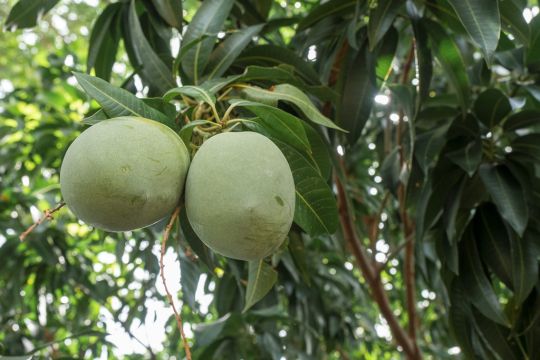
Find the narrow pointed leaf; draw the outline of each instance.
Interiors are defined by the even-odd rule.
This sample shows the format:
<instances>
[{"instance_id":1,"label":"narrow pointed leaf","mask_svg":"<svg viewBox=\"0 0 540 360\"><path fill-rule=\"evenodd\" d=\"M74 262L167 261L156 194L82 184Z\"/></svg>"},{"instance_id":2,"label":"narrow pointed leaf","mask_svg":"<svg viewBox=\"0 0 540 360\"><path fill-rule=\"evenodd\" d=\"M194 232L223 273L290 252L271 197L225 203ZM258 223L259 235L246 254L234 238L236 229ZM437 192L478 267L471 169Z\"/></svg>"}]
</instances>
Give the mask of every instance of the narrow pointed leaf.
<instances>
[{"instance_id":1,"label":"narrow pointed leaf","mask_svg":"<svg viewBox=\"0 0 540 360\"><path fill-rule=\"evenodd\" d=\"M449 0L458 17L475 44L479 46L489 62L498 44L501 27L501 22L499 10L499 1L493 0Z\"/></svg>"},{"instance_id":2,"label":"narrow pointed leaf","mask_svg":"<svg viewBox=\"0 0 540 360\"><path fill-rule=\"evenodd\" d=\"M57 4L59 0L21 0L15 4L8 14L5 24L6 29L14 31L12 30L34 27L39 19Z\"/></svg>"},{"instance_id":3,"label":"narrow pointed leaf","mask_svg":"<svg viewBox=\"0 0 540 360\"><path fill-rule=\"evenodd\" d=\"M321 4L313 8L309 14L303 19L299 22L297 31L301 31L310 27L320 21L331 16L336 15L343 14L347 14L354 10L357 0L331 0Z\"/></svg>"},{"instance_id":4,"label":"narrow pointed leaf","mask_svg":"<svg viewBox=\"0 0 540 360\"><path fill-rule=\"evenodd\" d=\"M257 25L254 25L238 31L232 34L214 49L210 57L205 71L209 74L205 77L208 79L219 77L225 73L225 72L238 56L244 49L261 30L264 24Z\"/></svg>"},{"instance_id":5,"label":"narrow pointed leaf","mask_svg":"<svg viewBox=\"0 0 540 360\"><path fill-rule=\"evenodd\" d=\"M185 33L183 42L187 44L203 36L208 36L208 38L197 43L186 53L181 63L184 72L195 84L199 84L199 79L203 72L209 59L212 50L214 46L217 34L222 28L226 19L228 16L234 3L234 0L205 0L199 8L188 27Z\"/></svg>"},{"instance_id":6,"label":"narrow pointed leaf","mask_svg":"<svg viewBox=\"0 0 540 360\"><path fill-rule=\"evenodd\" d=\"M183 15L182 10L182 1L176 0L151 0L160 16L171 26L176 28L180 30L182 26Z\"/></svg>"},{"instance_id":7,"label":"narrow pointed leaf","mask_svg":"<svg viewBox=\"0 0 540 360\"><path fill-rule=\"evenodd\" d=\"M132 33L132 45L134 53L142 67L138 70L144 80L163 93L172 88L176 85L173 79L171 71L153 50L143 32L135 8L135 1L130 4L129 22Z\"/></svg>"},{"instance_id":8,"label":"narrow pointed leaf","mask_svg":"<svg viewBox=\"0 0 540 360\"><path fill-rule=\"evenodd\" d=\"M89 96L95 99L102 107L108 117L131 116L137 116L159 121L177 131L178 126L164 114L145 104L143 101L124 89L116 88L104 80L81 73L74 73L79 84Z\"/></svg>"},{"instance_id":9,"label":"narrow pointed leaf","mask_svg":"<svg viewBox=\"0 0 540 360\"><path fill-rule=\"evenodd\" d=\"M249 262L248 279L245 301L243 312L245 312L264 297L273 287L277 280L277 272L272 267L262 260Z\"/></svg>"},{"instance_id":10,"label":"narrow pointed leaf","mask_svg":"<svg viewBox=\"0 0 540 360\"><path fill-rule=\"evenodd\" d=\"M372 51L378 43L383 37L391 26L403 3L401 0L377 0L375 8L370 9L369 16L368 30L369 48Z\"/></svg>"},{"instance_id":11,"label":"narrow pointed leaf","mask_svg":"<svg viewBox=\"0 0 540 360\"><path fill-rule=\"evenodd\" d=\"M169 90L163 97L164 100L168 102L178 96L183 95L187 96L195 100L209 104L214 105L216 101L216 97L205 89L201 87L195 86L186 85L186 86L179 87Z\"/></svg>"},{"instance_id":12,"label":"narrow pointed leaf","mask_svg":"<svg viewBox=\"0 0 540 360\"><path fill-rule=\"evenodd\" d=\"M479 173L484 184L498 210L501 215L521 237L528 222L528 209L523 191L520 184L508 168L502 165L497 166L485 164L480 167Z\"/></svg>"},{"instance_id":13,"label":"narrow pointed leaf","mask_svg":"<svg viewBox=\"0 0 540 360\"><path fill-rule=\"evenodd\" d=\"M538 237L538 235L529 231L523 237L513 236L510 242L512 263L512 273L514 297L515 306L521 305L528 296L538 281L538 274L539 270L538 262L539 250L534 244L534 236Z\"/></svg>"}]
</instances>

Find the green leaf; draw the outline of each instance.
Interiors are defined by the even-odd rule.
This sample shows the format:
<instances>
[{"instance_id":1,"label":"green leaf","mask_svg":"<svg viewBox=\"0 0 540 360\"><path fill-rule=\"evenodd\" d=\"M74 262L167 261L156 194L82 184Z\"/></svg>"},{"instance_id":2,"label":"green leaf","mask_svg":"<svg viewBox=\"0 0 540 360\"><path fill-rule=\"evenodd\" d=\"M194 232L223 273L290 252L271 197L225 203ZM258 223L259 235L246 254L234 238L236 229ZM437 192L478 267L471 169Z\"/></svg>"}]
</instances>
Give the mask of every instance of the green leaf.
<instances>
[{"instance_id":1,"label":"green leaf","mask_svg":"<svg viewBox=\"0 0 540 360\"><path fill-rule=\"evenodd\" d=\"M470 303L468 297L469 290L464 285L460 283L461 279L457 279L452 282L450 289L450 297L451 303L449 311L449 317L452 333L457 340L464 355L471 359L474 358L474 353L471 341L471 334L474 328L470 322L474 320Z\"/></svg>"},{"instance_id":2,"label":"green leaf","mask_svg":"<svg viewBox=\"0 0 540 360\"><path fill-rule=\"evenodd\" d=\"M502 325L507 326L509 322L508 318L502 310L501 306L488 278L487 278L481 263L479 254L474 240L471 235L471 231L466 231L464 240L465 246L463 257L463 261L460 267L460 276L463 280L469 299L481 313L490 319Z\"/></svg>"},{"instance_id":3,"label":"green leaf","mask_svg":"<svg viewBox=\"0 0 540 360\"><path fill-rule=\"evenodd\" d=\"M341 92L341 101L338 105L337 114L337 122L344 128L349 131L348 140L351 145L357 141L361 134L365 124L370 115L375 95L377 91L375 77L375 62L373 57L365 45L358 51L351 51L342 73L342 77L341 81L343 85Z\"/></svg>"},{"instance_id":4,"label":"green leaf","mask_svg":"<svg viewBox=\"0 0 540 360\"><path fill-rule=\"evenodd\" d=\"M499 10L499 1L487 0L449 0L457 15L475 44L479 46L484 54L485 58L489 63L498 44L501 27L501 22Z\"/></svg>"},{"instance_id":5,"label":"green leaf","mask_svg":"<svg viewBox=\"0 0 540 360\"><path fill-rule=\"evenodd\" d=\"M512 274L514 298L514 306L518 307L524 302L538 281L539 270L538 261L540 254L539 248L534 245L535 237L538 238L539 234L528 230L523 237L513 235L510 242L510 252L512 260Z\"/></svg>"},{"instance_id":6,"label":"green leaf","mask_svg":"<svg viewBox=\"0 0 540 360\"><path fill-rule=\"evenodd\" d=\"M399 34L395 28L391 27L383 38L379 46L376 51L378 55L377 57L375 70L376 78L380 84L385 83L388 79L392 72L392 64L394 60L397 47L399 39Z\"/></svg>"},{"instance_id":7,"label":"green leaf","mask_svg":"<svg viewBox=\"0 0 540 360\"><path fill-rule=\"evenodd\" d=\"M289 239L288 248L294 262L294 263L299 271L303 281L310 286L311 283L311 278L306 259L307 258L307 254L302 237L300 233L292 230L289 234Z\"/></svg>"},{"instance_id":8,"label":"green leaf","mask_svg":"<svg viewBox=\"0 0 540 360\"><path fill-rule=\"evenodd\" d=\"M192 309L196 309L197 304L196 303L195 296L200 275L200 271L198 266L194 262L187 258L185 254L181 250L179 253L180 270L181 274L180 282L182 291L182 298L188 305Z\"/></svg>"},{"instance_id":9,"label":"green leaf","mask_svg":"<svg viewBox=\"0 0 540 360\"><path fill-rule=\"evenodd\" d=\"M470 94L470 89L468 77L466 71L466 67L459 48L453 39L447 34L445 30L440 24L433 21L426 21L425 25L431 40L431 47L440 64L441 64L450 83L456 92L463 113L467 112Z\"/></svg>"},{"instance_id":10,"label":"green leaf","mask_svg":"<svg viewBox=\"0 0 540 360\"><path fill-rule=\"evenodd\" d=\"M237 107L242 107L247 109L258 117L258 120L254 120L262 125L270 137L276 138L304 152L311 153L311 147L301 120L294 116L280 109L263 104L244 100L230 102Z\"/></svg>"},{"instance_id":11,"label":"green leaf","mask_svg":"<svg viewBox=\"0 0 540 360\"><path fill-rule=\"evenodd\" d=\"M219 77L225 73L225 72L238 56L261 30L264 24L259 24L242 29L232 34L216 47L210 56L208 63L206 67L208 74L205 78L210 79Z\"/></svg>"},{"instance_id":12,"label":"green leaf","mask_svg":"<svg viewBox=\"0 0 540 360\"><path fill-rule=\"evenodd\" d=\"M135 116L142 117L158 121L170 127L174 130L178 130L178 126L170 119L162 113L145 104L143 101L124 89L116 88L104 80L81 73L73 72L79 84L88 95L96 100L102 107L109 118L124 116Z\"/></svg>"},{"instance_id":13,"label":"green leaf","mask_svg":"<svg viewBox=\"0 0 540 360\"><path fill-rule=\"evenodd\" d=\"M281 150L287 159L292 171L296 189L296 200L294 220L305 232L313 236L321 234L332 234L337 230L338 224L338 215L336 201L332 192L322 177L306 159L292 147L276 139L272 139Z\"/></svg>"},{"instance_id":14,"label":"green leaf","mask_svg":"<svg viewBox=\"0 0 540 360\"><path fill-rule=\"evenodd\" d=\"M261 45L247 48L239 57L235 63L241 66L256 65L273 66L285 64L292 66L297 74L307 82L310 84L320 84L319 76L310 63L301 58L293 51L283 47L272 45Z\"/></svg>"},{"instance_id":15,"label":"green leaf","mask_svg":"<svg viewBox=\"0 0 540 360\"><path fill-rule=\"evenodd\" d=\"M29 28L34 27L37 23L38 19L44 15L57 4L59 0L21 0L16 3L8 14L5 24L5 28L11 31L18 29Z\"/></svg>"},{"instance_id":16,"label":"green leaf","mask_svg":"<svg viewBox=\"0 0 540 360\"><path fill-rule=\"evenodd\" d=\"M511 115L507 118L503 124L504 131L512 131L529 127L537 125L540 125L540 111L531 109L527 109Z\"/></svg>"},{"instance_id":17,"label":"green leaf","mask_svg":"<svg viewBox=\"0 0 540 360\"><path fill-rule=\"evenodd\" d=\"M310 27L320 21L328 18L332 16L343 14L347 14L354 10L357 0L330 0L330 1L320 4L313 8L309 14L303 19L299 22L297 30L299 32L304 30Z\"/></svg>"},{"instance_id":18,"label":"green leaf","mask_svg":"<svg viewBox=\"0 0 540 360\"><path fill-rule=\"evenodd\" d=\"M446 135L451 123L445 123L447 124L442 124L434 129L422 133L418 135L414 146L415 150L415 156L425 175L427 175L428 171L434 164L446 142Z\"/></svg>"},{"instance_id":19,"label":"green leaf","mask_svg":"<svg viewBox=\"0 0 540 360\"><path fill-rule=\"evenodd\" d=\"M243 312L245 312L264 297L273 287L277 280L277 272L263 260L249 262L248 283L246 293L245 304Z\"/></svg>"},{"instance_id":20,"label":"green leaf","mask_svg":"<svg viewBox=\"0 0 540 360\"><path fill-rule=\"evenodd\" d=\"M425 28L424 23L419 20L413 19L415 20L411 20L415 41L417 62L419 85L418 93L419 95L418 100L422 101L428 97L433 71L433 60L431 50L428 44L428 30Z\"/></svg>"},{"instance_id":21,"label":"green leaf","mask_svg":"<svg viewBox=\"0 0 540 360\"><path fill-rule=\"evenodd\" d=\"M196 234L192 228L187 217L187 211L181 211L180 216L180 226L182 231L183 237L194 252L203 263L207 266L210 271L214 270L215 266L210 249L204 244Z\"/></svg>"},{"instance_id":22,"label":"green leaf","mask_svg":"<svg viewBox=\"0 0 540 360\"><path fill-rule=\"evenodd\" d=\"M522 14L524 13L513 1L508 1L499 1L500 12L503 28L514 36L522 45L527 46L529 45L530 37L530 29Z\"/></svg>"},{"instance_id":23,"label":"green leaf","mask_svg":"<svg viewBox=\"0 0 540 360\"><path fill-rule=\"evenodd\" d=\"M332 171L332 165L330 155L330 146L323 138L312 126L305 122L302 122L307 137L310 144L313 159L323 179L327 180L330 178Z\"/></svg>"},{"instance_id":24,"label":"green leaf","mask_svg":"<svg viewBox=\"0 0 540 360\"><path fill-rule=\"evenodd\" d=\"M311 101L307 95L297 88L289 84L281 84L274 87L270 90L267 90L257 87L246 86L242 91L250 98L265 99L270 102L285 101L295 105L310 121L329 128L345 131L335 124L329 119L320 113L319 111Z\"/></svg>"},{"instance_id":25,"label":"green leaf","mask_svg":"<svg viewBox=\"0 0 540 360\"><path fill-rule=\"evenodd\" d=\"M531 35L530 44L525 53L527 68L532 72L536 72L540 71L540 17L535 16L529 24L531 31Z\"/></svg>"},{"instance_id":26,"label":"green leaf","mask_svg":"<svg viewBox=\"0 0 540 360\"><path fill-rule=\"evenodd\" d=\"M215 125L216 123L206 120L194 120L183 126L179 133L179 135L184 142L186 146L189 150L189 146L191 142L191 139L193 131L197 126L204 125Z\"/></svg>"},{"instance_id":27,"label":"green leaf","mask_svg":"<svg viewBox=\"0 0 540 360\"><path fill-rule=\"evenodd\" d=\"M160 16L171 26L181 30L183 17L182 8L182 1L174 0L151 0Z\"/></svg>"},{"instance_id":28,"label":"green leaf","mask_svg":"<svg viewBox=\"0 0 540 360\"><path fill-rule=\"evenodd\" d=\"M195 86L186 85L186 86L179 87L172 89L168 91L163 95L163 99L167 102L169 102L176 97L183 95L191 98L197 101L206 103L210 105L214 106L216 101L216 97L205 89L201 87Z\"/></svg>"},{"instance_id":29,"label":"green leaf","mask_svg":"<svg viewBox=\"0 0 540 360\"><path fill-rule=\"evenodd\" d=\"M368 32L369 46L370 51L372 51L386 33L392 24L396 16L400 10L403 3L401 0L377 0L375 8L371 8L369 14Z\"/></svg>"},{"instance_id":30,"label":"green leaf","mask_svg":"<svg viewBox=\"0 0 540 360\"><path fill-rule=\"evenodd\" d=\"M498 359L505 360L516 360L521 357L515 355L517 351L510 345L511 337L509 330L493 322L479 313L475 311L474 316L476 323L475 329L483 339L484 339L491 350Z\"/></svg>"},{"instance_id":31,"label":"green leaf","mask_svg":"<svg viewBox=\"0 0 540 360\"><path fill-rule=\"evenodd\" d=\"M120 39L120 30L118 22L120 11L123 7L118 3L114 3L105 8L96 21L92 29L88 50L87 63L87 72L89 73L93 67L97 76L107 81L109 80L112 71L112 67L115 61L118 48L118 44Z\"/></svg>"},{"instance_id":32,"label":"green leaf","mask_svg":"<svg viewBox=\"0 0 540 360\"><path fill-rule=\"evenodd\" d=\"M490 88L480 94L474 104L474 111L479 120L483 123L490 129L497 125L511 112L512 108L509 100L499 89Z\"/></svg>"},{"instance_id":33,"label":"green leaf","mask_svg":"<svg viewBox=\"0 0 540 360\"><path fill-rule=\"evenodd\" d=\"M208 38L195 44L185 55L181 63L184 73L197 85L211 54L216 38L217 33L221 30L227 17L234 3L234 0L205 0L199 8L188 27L184 35L183 43L187 44L203 36L208 36Z\"/></svg>"},{"instance_id":34,"label":"green leaf","mask_svg":"<svg viewBox=\"0 0 540 360\"><path fill-rule=\"evenodd\" d=\"M471 177L472 177L478 168L482 159L482 142L479 137L469 141L463 138L457 138L457 149L450 151L445 154L452 162L459 166Z\"/></svg>"},{"instance_id":35,"label":"green leaf","mask_svg":"<svg viewBox=\"0 0 540 360\"><path fill-rule=\"evenodd\" d=\"M99 109L90 116L85 118L82 122L86 125L93 125L98 123L109 118L103 109Z\"/></svg>"},{"instance_id":36,"label":"green leaf","mask_svg":"<svg viewBox=\"0 0 540 360\"><path fill-rule=\"evenodd\" d=\"M501 215L520 236L523 234L529 218L528 209L523 191L520 184L507 167L503 165L498 166L487 164L480 165L479 173L484 184L498 210Z\"/></svg>"},{"instance_id":37,"label":"green leaf","mask_svg":"<svg viewBox=\"0 0 540 360\"><path fill-rule=\"evenodd\" d=\"M504 284L512 288L512 263L510 247L510 243L507 230L502 219L498 213L494 205L487 203L478 209L475 219L475 235L479 245L480 252L482 259Z\"/></svg>"},{"instance_id":38,"label":"green leaf","mask_svg":"<svg viewBox=\"0 0 540 360\"><path fill-rule=\"evenodd\" d=\"M153 50L145 36L142 30L136 10L135 2L133 0L130 5L129 16L129 23L132 34L132 46L135 56L141 65L140 69L137 69L145 81L163 93L176 85L173 79L171 71Z\"/></svg>"},{"instance_id":39,"label":"green leaf","mask_svg":"<svg viewBox=\"0 0 540 360\"><path fill-rule=\"evenodd\" d=\"M540 161L540 134L530 134L518 137L511 143L512 153L521 155L531 159L532 162L536 162Z\"/></svg>"},{"instance_id":40,"label":"green leaf","mask_svg":"<svg viewBox=\"0 0 540 360\"><path fill-rule=\"evenodd\" d=\"M239 329L242 325L242 319L239 313L229 313L215 321L208 323L204 323L195 325L193 330L195 334L195 338L197 339L196 343L198 347L204 347L213 343L223 337L236 335Z\"/></svg>"},{"instance_id":41,"label":"green leaf","mask_svg":"<svg viewBox=\"0 0 540 360\"><path fill-rule=\"evenodd\" d=\"M401 171L400 164L400 148L401 147L397 146L385 157L380 170L382 181L386 188L390 190L394 195L397 195L397 189L400 182L400 175Z\"/></svg>"}]
</instances>

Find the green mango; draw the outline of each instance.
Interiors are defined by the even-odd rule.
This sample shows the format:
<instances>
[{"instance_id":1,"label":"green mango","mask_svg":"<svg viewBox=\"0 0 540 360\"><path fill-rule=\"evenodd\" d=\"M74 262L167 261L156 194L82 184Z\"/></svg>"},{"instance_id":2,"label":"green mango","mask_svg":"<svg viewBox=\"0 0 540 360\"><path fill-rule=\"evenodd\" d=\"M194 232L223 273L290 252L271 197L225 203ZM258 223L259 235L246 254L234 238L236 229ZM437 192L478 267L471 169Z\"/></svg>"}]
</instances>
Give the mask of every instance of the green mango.
<instances>
[{"instance_id":1,"label":"green mango","mask_svg":"<svg viewBox=\"0 0 540 360\"><path fill-rule=\"evenodd\" d=\"M186 181L186 195L185 202L188 219L195 232L206 245L216 252L231 258L251 261L261 259L275 252L287 236L293 220L295 205L295 186L291 170L286 159L278 147L266 137L254 132L229 132L216 135L205 141L194 157Z\"/></svg>"},{"instance_id":2,"label":"green mango","mask_svg":"<svg viewBox=\"0 0 540 360\"><path fill-rule=\"evenodd\" d=\"M173 130L158 122L144 118L127 116L102 121L84 131L69 147L64 157L60 173L61 192L67 205L76 216L86 223L100 229L111 231L128 231L148 226L165 217L173 211L181 196L190 161L188 150L181 139Z\"/></svg>"}]
</instances>

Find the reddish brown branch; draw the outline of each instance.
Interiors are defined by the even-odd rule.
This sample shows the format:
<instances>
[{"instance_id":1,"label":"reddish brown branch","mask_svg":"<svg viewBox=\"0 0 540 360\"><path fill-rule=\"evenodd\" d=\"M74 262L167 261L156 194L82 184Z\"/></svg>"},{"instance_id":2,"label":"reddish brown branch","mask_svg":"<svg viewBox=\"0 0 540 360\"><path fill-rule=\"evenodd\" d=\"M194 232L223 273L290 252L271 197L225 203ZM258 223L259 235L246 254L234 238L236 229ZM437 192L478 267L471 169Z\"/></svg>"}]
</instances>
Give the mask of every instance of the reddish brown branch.
<instances>
[{"instance_id":1,"label":"reddish brown branch","mask_svg":"<svg viewBox=\"0 0 540 360\"><path fill-rule=\"evenodd\" d=\"M354 222L351 218L343 185L336 175L335 182L337 187L338 199L339 216L345 240L349 245L367 283L371 292L373 299L375 300L393 335L397 344L402 347L408 358L413 359L418 359L414 343L400 325L393 312L387 296L380 278L373 264L364 252L357 235Z\"/></svg>"},{"instance_id":2,"label":"reddish brown branch","mask_svg":"<svg viewBox=\"0 0 540 360\"><path fill-rule=\"evenodd\" d=\"M180 314L176 308L174 303L173 298L167 286L164 271L164 257L166 250L166 243L170 235L173 225L175 221L179 216L180 211L180 207L177 207L171 216L170 220L165 229L162 242L160 258L160 273L166 294L169 302L173 310L176 320L178 328L180 332L187 360L191 360L191 355L190 348L188 343L183 329L182 320Z\"/></svg>"},{"instance_id":3,"label":"reddish brown branch","mask_svg":"<svg viewBox=\"0 0 540 360\"><path fill-rule=\"evenodd\" d=\"M46 220L50 220L49 221L53 219L52 215L58 211L67 204L64 203L66 202L60 202L57 206L52 209L49 209L45 210L44 214L38 221L33 224L19 236L20 241L24 241L24 240L35 228Z\"/></svg>"}]
</instances>

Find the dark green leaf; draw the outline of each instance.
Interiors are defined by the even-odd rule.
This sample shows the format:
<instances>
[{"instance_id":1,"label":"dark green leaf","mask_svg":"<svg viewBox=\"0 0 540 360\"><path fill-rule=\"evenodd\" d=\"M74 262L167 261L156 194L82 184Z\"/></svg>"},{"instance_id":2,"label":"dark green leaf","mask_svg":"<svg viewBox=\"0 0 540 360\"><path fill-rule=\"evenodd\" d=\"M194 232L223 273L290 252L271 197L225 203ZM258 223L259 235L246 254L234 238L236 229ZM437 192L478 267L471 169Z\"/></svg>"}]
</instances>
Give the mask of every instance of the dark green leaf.
<instances>
[{"instance_id":1,"label":"dark green leaf","mask_svg":"<svg viewBox=\"0 0 540 360\"><path fill-rule=\"evenodd\" d=\"M264 297L272 288L277 280L277 272L263 260L249 262L248 283L246 293L245 304L243 312L245 312Z\"/></svg>"},{"instance_id":2,"label":"dark green leaf","mask_svg":"<svg viewBox=\"0 0 540 360\"><path fill-rule=\"evenodd\" d=\"M534 245L534 237L539 235L528 230L523 237L512 236L510 240L510 245L512 264L512 274L514 297L514 303L516 307L522 304L526 299L534 287L538 280L538 275L539 269L538 258L540 255L540 249Z\"/></svg>"},{"instance_id":3,"label":"dark green leaf","mask_svg":"<svg viewBox=\"0 0 540 360\"><path fill-rule=\"evenodd\" d=\"M195 295L200 275L200 271L198 266L194 262L189 259L182 253L179 253L179 257L181 276L180 280L182 292L182 298L188 305L191 309L195 309L196 307Z\"/></svg>"},{"instance_id":4,"label":"dark green leaf","mask_svg":"<svg viewBox=\"0 0 540 360\"><path fill-rule=\"evenodd\" d=\"M514 154L518 154L522 156L527 157L536 162L540 161L540 134L529 134L522 136L518 137L511 143L512 153Z\"/></svg>"},{"instance_id":5,"label":"dark green leaf","mask_svg":"<svg viewBox=\"0 0 540 360\"><path fill-rule=\"evenodd\" d=\"M465 65L459 48L453 39L447 34L445 30L440 24L433 21L426 21L425 25L428 30L428 33L431 40L431 46L439 62L442 66L450 83L454 88L463 112L466 113L468 107L470 87Z\"/></svg>"},{"instance_id":6,"label":"dark green leaf","mask_svg":"<svg viewBox=\"0 0 540 360\"><path fill-rule=\"evenodd\" d=\"M450 126L450 122L439 126L432 130L427 131L417 136L415 144L415 156L420 166L424 172L425 175L438 157L440 152L446 143L446 134Z\"/></svg>"},{"instance_id":7,"label":"dark green leaf","mask_svg":"<svg viewBox=\"0 0 540 360\"><path fill-rule=\"evenodd\" d=\"M400 182L400 175L401 171L400 166L400 148L396 146L385 158L382 164L380 171L382 179L383 184L395 195L397 195L397 189Z\"/></svg>"},{"instance_id":8,"label":"dark green leaf","mask_svg":"<svg viewBox=\"0 0 540 360\"><path fill-rule=\"evenodd\" d=\"M28 28L35 26L39 18L45 14L57 4L59 0L21 0L16 3L8 14L5 24L6 29L13 31L17 29Z\"/></svg>"},{"instance_id":9,"label":"dark green leaf","mask_svg":"<svg viewBox=\"0 0 540 360\"><path fill-rule=\"evenodd\" d=\"M180 215L180 223L182 231L184 238L194 252L203 263L207 266L210 271L213 271L215 267L210 250L198 237L192 228L188 220L186 211L182 211Z\"/></svg>"},{"instance_id":10,"label":"dark green leaf","mask_svg":"<svg viewBox=\"0 0 540 360\"><path fill-rule=\"evenodd\" d=\"M474 111L479 120L484 123L487 127L491 129L502 121L504 117L510 113L512 109L510 102L506 96L498 89L491 88L481 93L474 104Z\"/></svg>"},{"instance_id":11,"label":"dark green leaf","mask_svg":"<svg viewBox=\"0 0 540 360\"><path fill-rule=\"evenodd\" d=\"M298 31L304 30L316 23L328 17L341 14L345 14L349 13L354 10L356 4L356 0L333 0L323 3L315 7L298 25Z\"/></svg>"},{"instance_id":12,"label":"dark green leaf","mask_svg":"<svg viewBox=\"0 0 540 360\"><path fill-rule=\"evenodd\" d=\"M472 39L481 49L487 61L489 62L497 46L501 29L501 21L499 11L499 1L487 0L448 0L456 12L460 20Z\"/></svg>"},{"instance_id":13,"label":"dark green leaf","mask_svg":"<svg viewBox=\"0 0 540 360\"><path fill-rule=\"evenodd\" d=\"M305 122L302 122L307 137L309 141L312 152L312 156L315 163L323 179L327 180L330 178L332 171L332 166L331 162L329 149L330 145L323 139L322 135Z\"/></svg>"},{"instance_id":14,"label":"dark green leaf","mask_svg":"<svg viewBox=\"0 0 540 360\"><path fill-rule=\"evenodd\" d=\"M528 67L531 72L536 72L540 70L540 16L535 16L529 24L531 31L531 38L529 47L526 50L526 63Z\"/></svg>"},{"instance_id":15,"label":"dark green leaf","mask_svg":"<svg viewBox=\"0 0 540 360\"><path fill-rule=\"evenodd\" d=\"M162 113L145 104L143 101L127 91L113 86L104 80L81 73L74 73L77 80L86 93L97 101L102 107L108 117L131 116L138 116L158 121L170 127L175 131L179 127L170 119Z\"/></svg>"},{"instance_id":16,"label":"dark green leaf","mask_svg":"<svg viewBox=\"0 0 540 360\"><path fill-rule=\"evenodd\" d=\"M304 282L309 285L311 282L311 280L306 259L307 258L307 254L302 237L300 233L292 230L289 234L289 239L288 248L296 266L297 267Z\"/></svg>"},{"instance_id":17,"label":"dark green leaf","mask_svg":"<svg viewBox=\"0 0 540 360\"><path fill-rule=\"evenodd\" d=\"M482 164L479 171L482 180L493 201L497 207L501 215L512 227L519 235L522 235L528 222L528 209L524 195L520 184L507 167L503 165L496 166L488 164Z\"/></svg>"},{"instance_id":18,"label":"dark green leaf","mask_svg":"<svg viewBox=\"0 0 540 360\"><path fill-rule=\"evenodd\" d=\"M309 162L291 146L273 139L273 140L280 148L288 161L292 171L296 189L296 200L294 220L305 232L311 235L326 234L332 234L337 230L338 222L336 200L331 190L328 186L325 181Z\"/></svg>"},{"instance_id":19,"label":"dark green leaf","mask_svg":"<svg viewBox=\"0 0 540 360\"><path fill-rule=\"evenodd\" d=\"M368 30L369 48L371 52L386 33L392 24L396 16L400 10L403 3L403 1L397 0L377 0L375 8L370 9L369 16Z\"/></svg>"},{"instance_id":20,"label":"dark green leaf","mask_svg":"<svg viewBox=\"0 0 540 360\"><path fill-rule=\"evenodd\" d=\"M165 92L176 85L173 79L171 71L153 50L143 32L137 15L135 3L132 1L130 6L129 15L129 22L132 33L132 46L134 54L141 66L138 70L145 81L159 90L162 95Z\"/></svg>"},{"instance_id":21,"label":"dark green leaf","mask_svg":"<svg viewBox=\"0 0 540 360\"><path fill-rule=\"evenodd\" d=\"M165 94L163 95L163 99L168 102L177 97L182 95L187 96L197 101L206 103L210 105L214 106L216 101L216 97L205 89L201 87L195 86L185 85L187 86L178 87L170 90Z\"/></svg>"},{"instance_id":22,"label":"dark green leaf","mask_svg":"<svg viewBox=\"0 0 540 360\"><path fill-rule=\"evenodd\" d=\"M183 15L182 10L182 1L174 0L151 0L160 16L171 26L176 28L180 30L182 26Z\"/></svg>"},{"instance_id":23,"label":"dark green leaf","mask_svg":"<svg viewBox=\"0 0 540 360\"><path fill-rule=\"evenodd\" d=\"M482 143L479 137L469 141L463 141L462 142L463 138L459 139L457 143L458 144L457 149L447 152L446 155L452 162L459 166L471 177L472 177L478 168L482 159Z\"/></svg>"},{"instance_id":24,"label":"dark green leaf","mask_svg":"<svg viewBox=\"0 0 540 360\"><path fill-rule=\"evenodd\" d=\"M375 76L375 60L365 45L358 51L350 51L350 54L342 72L342 79L343 87L341 92L342 96L338 108L337 113L338 123L350 133L347 135L350 145L354 144L360 136L366 122L370 115L375 95L377 90Z\"/></svg>"},{"instance_id":25,"label":"dark green leaf","mask_svg":"<svg viewBox=\"0 0 540 360\"><path fill-rule=\"evenodd\" d=\"M517 113L511 115L507 118L503 124L503 128L507 131L511 131L525 128L537 125L540 125L540 111L527 109Z\"/></svg>"},{"instance_id":26,"label":"dark green leaf","mask_svg":"<svg viewBox=\"0 0 540 360\"><path fill-rule=\"evenodd\" d=\"M210 56L208 63L206 67L207 76L204 76L208 79L222 76L236 58L260 31L264 24L259 25L254 25L238 31L234 33L217 46Z\"/></svg>"},{"instance_id":27,"label":"dark green leaf","mask_svg":"<svg viewBox=\"0 0 540 360\"><path fill-rule=\"evenodd\" d=\"M377 79L379 82L383 83L387 81L392 71L392 66L394 59L399 39L399 34L395 28L391 27L381 41L380 45L377 49L377 54L376 69L375 71Z\"/></svg>"},{"instance_id":28,"label":"dark green leaf","mask_svg":"<svg viewBox=\"0 0 540 360\"><path fill-rule=\"evenodd\" d=\"M523 16L523 12L513 1L499 1L500 12L503 28L514 36L519 42L525 46L529 46L530 36L530 30L529 26L525 20Z\"/></svg>"},{"instance_id":29,"label":"dark green leaf","mask_svg":"<svg viewBox=\"0 0 540 360\"><path fill-rule=\"evenodd\" d=\"M213 48L217 34L222 28L227 17L234 3L234 0L205 0L199 8L185 32L183 42L187 44L204 36L210 36L207 38L195 44L185 55L181 63L184 73L197 85L208 61Z\"/></svg>"},{"instance_id":30,"label":"dark green leaf","mask_svg":"<svg viewBox=\"0 0 540 360\"><path fill-rule=\"evenodd\" d=\"M511 337L507 329L493 322L474 310L474 317L476 321L476 330L487 343L494 355L501 360L516 360L521 357L515 355L515 351L510 344L509 340Z\"/></svg>"}]
</instances>

